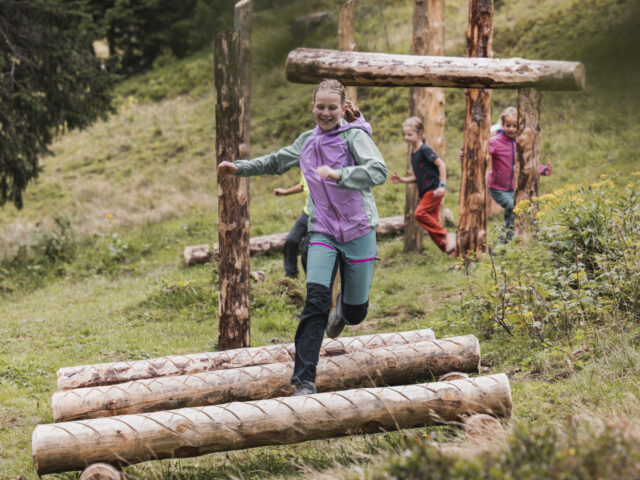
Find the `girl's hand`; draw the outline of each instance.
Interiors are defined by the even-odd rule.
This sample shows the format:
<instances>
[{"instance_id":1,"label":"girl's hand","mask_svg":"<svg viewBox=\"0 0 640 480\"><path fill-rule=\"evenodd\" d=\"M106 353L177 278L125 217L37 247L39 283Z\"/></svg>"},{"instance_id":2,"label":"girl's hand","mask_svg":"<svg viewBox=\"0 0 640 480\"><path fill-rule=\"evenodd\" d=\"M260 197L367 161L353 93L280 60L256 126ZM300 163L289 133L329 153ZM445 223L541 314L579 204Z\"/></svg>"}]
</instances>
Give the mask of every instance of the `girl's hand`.
<instances>
[{"instance_id":1,"label":"girl's hand","mask_svg":"<svg viewBox=\"0 0 640 480\"><path fill-rule=\"evenodd\" d=\"M441 186L434 191L433 195L436 197L444 197L444 196L446 192L446 188Z\"/></svg>"},{"instance_id":2,"label":"girl's hand","mask_svg":"<svg viewBox=\"0 0 640 480\"><path fill-rule=\"evenodd\" d=\"M396 183L401 183L401 177L395 172L391 174L389 178L391 182L391 183L398 184Z\"/></svg>"},{"instance_id":3,"label":"girl's hand","mask_svg":"<svg viewBox=\"0 0 640 480\"><path fill-rule=\"evenodd\" d=\"M219 177L222 176L230 175L235 176L238 170L237 166L236 166L232 163L227 161L223 161L218 165L217 170L217 174Z\"/></svg>"},{"instance_id":4,"label":"girl's hand","mask_svg":"<svg viewBox=\"0 0 640 480\"><path fill-rule=\"evenodd\" d=\"M286 193L285 189L281 188L275 188L274 191L275 196L282 196L286 194Z\"/></svg>"},{"instance_id":5,"label":"girl's hand","mask_svg":"<svg viewBox=\"0 0 640 480\"><path fill-rule=\"evenodd\" d=\"M318 166L317 171L318 175L325 180L332 180L336 181L340 178L337 171L332 168L325 165L323 165L319 167Z\"/></svg>"},{"instance_id":6,"label":"girl's hand","mask_svg":"<svg viewBox=\"0 0 640 480\"><path fill-rule=\"evenodd\" d=\"M549 164L548 162L543 171L543 175L548 176L550 176L552 172L552 168L550 162Z\"/></svg>"}]
</instances>

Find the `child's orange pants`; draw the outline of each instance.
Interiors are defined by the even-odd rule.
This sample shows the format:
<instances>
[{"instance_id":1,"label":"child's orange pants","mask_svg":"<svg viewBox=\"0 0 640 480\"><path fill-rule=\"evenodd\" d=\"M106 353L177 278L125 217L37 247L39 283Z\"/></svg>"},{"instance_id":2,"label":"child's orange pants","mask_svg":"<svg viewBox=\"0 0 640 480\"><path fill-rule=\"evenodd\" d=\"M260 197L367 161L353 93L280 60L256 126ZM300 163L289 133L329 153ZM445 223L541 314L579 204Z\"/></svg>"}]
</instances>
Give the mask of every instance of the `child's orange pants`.
<instances>
[{"instance_id":1,"label":"child's orange pants","mask_svg":"<svg viewBox=\"0 0 640 480\"><path fill-rule=\"evenodd\" d=\"M416 220L427 232L436 245L444 252L446 248L447 240L447 232L439 223L439 214L442 198L434 196L434 191L430 190L424 194L414 212L414 216Z\"/></svg>"}]
</instances>

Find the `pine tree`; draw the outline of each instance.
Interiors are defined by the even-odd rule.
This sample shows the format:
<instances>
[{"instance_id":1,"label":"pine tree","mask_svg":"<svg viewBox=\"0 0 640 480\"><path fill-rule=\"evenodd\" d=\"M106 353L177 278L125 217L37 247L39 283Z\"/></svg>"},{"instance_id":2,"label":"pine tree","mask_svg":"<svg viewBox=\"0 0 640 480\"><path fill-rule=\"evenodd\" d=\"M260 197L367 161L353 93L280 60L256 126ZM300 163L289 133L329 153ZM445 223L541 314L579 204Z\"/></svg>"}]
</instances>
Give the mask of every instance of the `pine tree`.
<instances>
[{"instance_id":1,"label":"pine tree","mask_svg":"<svg viewBox=\"0 0 640 480\"><path fill-rule=\"evenodd\" d=\"M57 131L61 128L83 128L110 110L111 91L115 78L107 66L94 56L91 43L100 37L85 0L0 0L0 207L11 201L20 209L23 203L22 196L29 181L37 177L39 172L38 158L47 151Z\"/></svg>"}]
</instances>

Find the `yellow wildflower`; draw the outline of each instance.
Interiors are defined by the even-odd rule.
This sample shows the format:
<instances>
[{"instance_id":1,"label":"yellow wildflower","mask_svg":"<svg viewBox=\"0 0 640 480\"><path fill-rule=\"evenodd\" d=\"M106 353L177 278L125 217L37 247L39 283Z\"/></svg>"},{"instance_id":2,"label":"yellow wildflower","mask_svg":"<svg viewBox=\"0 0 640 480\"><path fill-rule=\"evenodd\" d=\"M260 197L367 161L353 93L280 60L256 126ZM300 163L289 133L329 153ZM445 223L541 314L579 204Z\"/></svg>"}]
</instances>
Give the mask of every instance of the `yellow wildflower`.
<instances>
[{"instance_id":1,"label":"yellow wildflower","mask_svg":"<svg viewBox=\"0 0 640 480\"><path fill-rule=\"evenodd\" d=\"M106 214L106 217L110 220L111 220L115 217L113 215L109 213L110 214Z\"/></svg>"},{"instance_id":2,"label":"yellow wildflower","mask_svg":"<svg viewBox=\"0 0 640 480\"><path fill-rule=\"evenodd\" d=\"M609 177L609 175L607 174L601 174L600 177L601 179L605 179Z\"/></svg>"}]
</instances>

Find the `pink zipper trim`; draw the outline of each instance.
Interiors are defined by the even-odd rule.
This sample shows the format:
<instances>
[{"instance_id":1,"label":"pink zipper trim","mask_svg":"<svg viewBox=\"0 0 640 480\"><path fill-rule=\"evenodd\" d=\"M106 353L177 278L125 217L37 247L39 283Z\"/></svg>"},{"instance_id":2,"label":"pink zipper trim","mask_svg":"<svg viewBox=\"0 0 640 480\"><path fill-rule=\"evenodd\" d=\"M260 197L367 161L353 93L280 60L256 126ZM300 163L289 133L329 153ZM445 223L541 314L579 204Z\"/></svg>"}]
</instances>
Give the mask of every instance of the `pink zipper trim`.
<instances>
[{"instance_id":1,"label":"pink zipper trim","mask_svg":"<svg viewBox=\"0 0 640 480\"><path fill-rule=\"evenodd\" d=\"M325 243L319 242L311 242L310 245L321 245L329 248L333 250L334 250L334 247Z\"/></svg>"},{"instance_id":2,"label":"pink zipper trim","mask_svg":"<svg viewBox=\"0 0 640 480\"><path fill-rule=\"evenodd\" d=\"M367 262L375 260L375 257L370 257L372 258L365 259L353 260L349 260L349 263L358 263Z\"/></svg>"}]
</instances>

